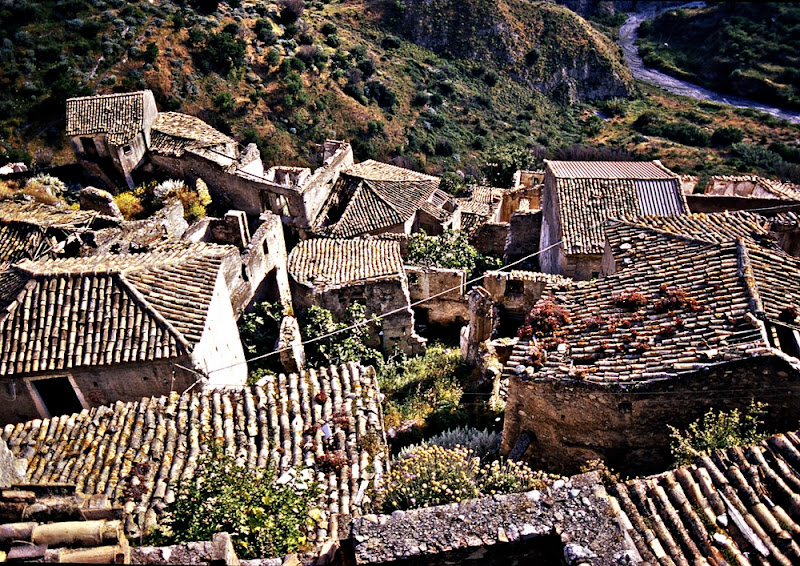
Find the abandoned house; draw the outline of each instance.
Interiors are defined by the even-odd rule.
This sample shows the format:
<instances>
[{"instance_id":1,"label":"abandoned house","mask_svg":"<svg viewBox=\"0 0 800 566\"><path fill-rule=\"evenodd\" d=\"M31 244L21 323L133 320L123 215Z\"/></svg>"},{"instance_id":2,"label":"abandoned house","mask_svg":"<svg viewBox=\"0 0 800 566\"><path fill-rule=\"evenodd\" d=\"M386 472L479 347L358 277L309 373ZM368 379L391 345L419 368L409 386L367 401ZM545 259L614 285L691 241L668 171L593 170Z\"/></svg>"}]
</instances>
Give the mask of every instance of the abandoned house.
<instances>
[{"instance_id":1,"label":"abandoned house","mask_svg":"<svg viewBox=\"0 0 800 566\"><path fill-rule=\"evenodd\" d=\"M441 179L392 165L368 160L343 170L321 211L314 228L318 234L336 238L349 238L361 235L376 235L386 233L409 234L423 230L430 235L439 235L447 228L460 229L460 213L457 209L455 200L438 188Z\"/></svg>"},{"instance_id":2,"label":"abandoned house","mask_svg":"<svg viewBox=\"0 0 800 566\"><path fill-rule=\"evenodd\" d=\"M9 199L0 201L0 264L15 263L24 259L54 258L59 255L77 254L82 244L82 236L90 231L115 228L121 223L117 220L91 211L77 211L70 208L59 208L36 202L18 202Z\"/></svg>"},{"instance_id":3,"label":"abandoned house","mask_svg":"<svg viewBox=\"0 0 800 566\"><path fill-rule=\"evenodd\" d=\"M641 227L634 235L621 231L619 244L613 226L609 230L610 248L624 251L613 275L575 286L536 303L529 331L538 338L517 343L503 373L509 380L503 439L506 454L518 443L521 450L530 442L532 457L545 466L573 466L598 457L622 471L647 471L664 465L669 443L667 424L684 428L711 407L730 410L761 399L770 401L769 421L783 429L793 426L799 416L800 338L797 315L800 298L800 263L773 244L764 244L751 235L712 243ZM549 326L543 322L552 314L557 322Z\"/></svg>"},{"instance_id":4,"label":"abandoned house","mask_svg":"<svg viewBox=\"0 0 800 566\"><path fill-rule=\"evenodd\" d=\"M579 280L587 280L599 275L605 240L603 230L605 222L610 219L644 215L670 215L686 214L688 210L682 191L679 177L657 162L628 162L546 161L542 202L542 219L540 247L543 251L539 259L542 271L564 275Z\"/></svg>"},{"instance_id":5,"label":"abandoned house","mask_svg":"<svg viewBox=\"0 0 800 566\"><path fill-rule=\"evenodd\" d=\"M321 238L302 241L289 253L288 266L295 310L315 305L330 310L336 320L344 320L348 307L354 303L364 305L366 318L392 313L378 321L379 330L372 332L367 344L390 355L398 350L408 354L423 352L426 341L415 333L414 314L410 307L408 281L404 270L399 244L395 241L376 239L364 239L344 240Z\"/></svg>"},{"instance_id":6,"label":"abandoned house","mask_svg":"<svg viewBox=\"0 0 800 566\"><path fill-rule=\"evenodd\" d=\"M55 482L76 484L77 490L89 496L105 494L113 505L125 508L125 532L134 538L156 526L165 506L174 500L179 480L191 478L203 453L216 441L224 452L250 468L274 467L280 474L308 473L299 469L307 468L322 489L319 520L308 528L307 538L316 546L345 535L345 521L360 514L367 486L380 479L388 464L376 373L371 369L352 364L287 375L267 376L261 385L218 388L194 388L182 395L178 392L100 406L71 415L6 425L1 436L15 456L27 462L27 481L34 485ZM135 464L147 464L148 473L138 479L131 469ZM137 491L129 489L132 483L140 481ZM343 465L330 464L340 457Z\"/></svg>"},{"instance_id":7,"label":"abandoned house","mask_svg":"<svg viewBox=\"0 0 800 566\"><path fill-rule=\"evenodd\" d=\"M66 135L70 138L74 153L85 165L92 164L99 167L105 175L113 176L113 172L121 174L128 189L135 187L131 173L144 162L151 140L151 127L159 114L152 91L146 90L137 92L73 98L67 100L66 116L67 120Z\"/></svg>"},{"instance_id":8,"label":"abandoned house","mask_svg":"<svg viewBox=\"0 0 800 566\"><path fill-rule=\"evenodd\" d=\"M202 377L212 384L244 384L247 371L224 272L226 262L239 262L233 247L180 243L167 245L149 253L33 261L25 260L6 269L2 274L0 337L0 373L5 397L15 400L0 412L0 420L6 423L76 412L119 400L128 401L146 396L184 390Z\"/></svg>"}]
</instances>

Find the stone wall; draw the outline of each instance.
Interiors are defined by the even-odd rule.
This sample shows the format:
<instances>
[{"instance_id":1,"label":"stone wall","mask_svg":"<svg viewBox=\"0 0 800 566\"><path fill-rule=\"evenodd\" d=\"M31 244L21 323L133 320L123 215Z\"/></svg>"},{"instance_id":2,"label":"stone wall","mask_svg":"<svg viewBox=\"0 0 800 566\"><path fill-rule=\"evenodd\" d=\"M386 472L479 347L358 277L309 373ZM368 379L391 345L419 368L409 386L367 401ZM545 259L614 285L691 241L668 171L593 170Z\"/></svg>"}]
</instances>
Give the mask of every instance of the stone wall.
<instances>
[{"instance_id":1,"label":"stone wall","mask_svg":"<svg viewBox=\"0 0 800 566\"><path fill-rule=\"evenodd\" d=\"M544 251L538 257L541 270L546 273L563 274L566 260L562 246L549 247L562 239L561 221L558 206L558 195L555 189L555 181L552 175L545 177L542 196L542 214L540 240L540 249Z\"/></svg>"},{"instance_id":2,"label":"stone wall","mask_svg":"<svg viewBox=\"0 0 800 566\"><path fill-rule=\"evenodd\" d=\"M508 238L505 246L504 255L506 262L514 262L539 251L542 220L541 210L530 212L517 212L513 214L509 222ZM538 258L534 257L524 261L524 265L531 270L538 270L539 266ZM522 270L523 267L516 267Z\"/></svg>"},{"instance_id":3,"label":"stone wall","mask_svg":"<svg viewBox=\"0 0 800 566\"><path fill-rule=\"evenodd\" d=\"M800 201L787 199L765 198L730 196L713 196L692 194L686 196L687 204L691 213L707 213L742 210L742 211L767 209L788 210L795 206L800 205Z\"/></svg>"},{"instance_id":4,"label":"stone wall","mask_svg":"<svg viewBox=\"0 0 800 566\"><path fill-rule=\"evenodd\" d=\"M505 566L522 557L532 560L516 563L587 565L637 564L642 562L634 546L614 519L607 493L595 472L563 480L558 480L549 487L524 493L499 495L440 506L407 511L397 511L389 515L368 515L354 519L351 532L356 565L391 563L406 566L449 564L473 564L477 566Z\"/></svg>"},{"instance_id":5,"label":"stone wall","mask_svg":"<svg viewBox=\"0 0 800 566\"><path fill-rule=\"evenodd\" d=\"M174 363L191 368L192 362L189 356L157 362L116 364L111 366L96 366L59 372L45 373L32 377L4 377L0 382L0 396L5 402L0 414L0 424L18 423L49 416L32 382L37 379L69 376L73 383L79 400L84 408L97 407L118 401L137 401L144 397L164 395L172 391L183 391L198 378L192 373L177 367Z\"/></svg>"},{"instance_id":6,"label":"stone wall","mask_svg":"<svg viewBox=\"0 0 800 566\"><path fill-rule=\"evenodd\" d=\"M747 406L752 399L769 403L768 426L778 430L788 430L796 426L800 413L800 374L786 361L777 355L717 365L688 372L682 376L634 384L592 384L580 381L532 381L522 379L514 369L514 358L506 367L509 383L504 427L502 452L507 455L524 432L529 433L533 439L525 455L527 461L549 470L576 469L587 460L602 459L612 468L626 474L653 473L667 469L671 462L668 424L684 429L711 408L730 410Z\"/></svg>"},{"instance_id":7,"label":"stone wall","mask_svg":"<svg viewBox=\"0 0 800 566\"><path fill-rule=\"evenodd\" d=\"M552 283L545 278L549 276L538 277L534 274L529 274L516 272L492 271L484 275L482 285L489 293L492 300L503 305L505 311L524 315L528 313L533 306L541 297L547 286Z\"/></svg>"},{"instance_id":8,"label":"stone wall","mask_svg":"<svg viewBox=\"0 0 800 566\"><path fill-rule=\"evenodd\" d=\"M470 244L474 246L481 254L490 255L502 256L504 252L509 230L509 224L506 222L502 223L486 222L478 227L469 239Z\"/></svg>"},{"instance_id":9,"label":"stone wall","mask_svg":"<svg viewBox=\"0 0 800 566\"><path fill-rule=\"evenodd\" d=\"M442 326L464 325L468 318L467 300L464 295L467 276L466 270L430 268L411 266L404 266L408 283L410 302L413 303L427 299L435 295L440 295L414 308L426 311L426 319L430 323Z\"/></svg>"}]
</instances>

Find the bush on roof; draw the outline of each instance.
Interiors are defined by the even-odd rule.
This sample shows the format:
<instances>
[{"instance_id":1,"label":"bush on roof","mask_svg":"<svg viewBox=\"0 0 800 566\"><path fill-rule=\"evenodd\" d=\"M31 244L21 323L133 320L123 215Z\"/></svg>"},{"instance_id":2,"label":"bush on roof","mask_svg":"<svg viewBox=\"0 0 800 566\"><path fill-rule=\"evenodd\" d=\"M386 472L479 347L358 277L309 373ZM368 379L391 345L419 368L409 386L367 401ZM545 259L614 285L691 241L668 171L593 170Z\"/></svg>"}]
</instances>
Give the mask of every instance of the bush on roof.
<instances>
[{"instance_id":1,"label":"bush on roof","mask_svg":"<svg viewBox=\"0 0 800 566\"><path fill-rule=\"evenodd\" d=\"M303 549L307 543L306 534L308 527L314 524L312 516L320 514L315 508L321 492L309 470L287 473L279 478L274 469L254 469L238 463L218 446L214 446L202 455L192 477L179 483L175 501L168 505L160 525L150 537L149 543L162 544L210 540L215 532L226 532L230 533L237 556L244 558L277 557Z\"/></svg>"}]
</instances>

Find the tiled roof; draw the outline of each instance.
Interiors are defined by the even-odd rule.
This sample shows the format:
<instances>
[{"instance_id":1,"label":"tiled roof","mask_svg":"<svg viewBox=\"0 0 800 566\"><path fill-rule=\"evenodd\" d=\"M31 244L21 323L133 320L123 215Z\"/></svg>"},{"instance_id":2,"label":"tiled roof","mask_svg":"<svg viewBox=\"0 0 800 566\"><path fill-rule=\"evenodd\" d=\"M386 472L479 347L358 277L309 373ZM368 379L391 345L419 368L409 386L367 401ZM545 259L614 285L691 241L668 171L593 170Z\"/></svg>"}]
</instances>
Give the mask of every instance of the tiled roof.
<instances>
[{"instance_id":1,"label":"tiled roof","mask_svg":"<svg viewBox=\"0 0 800 566\"><path fill-rule=\"evenodd\" d=\"M687 208L678 183L675 179L657 181L644 181L629 179L584 178L570 179L557 178L555 182L562 233L564 253L569 254L602 254L605 245L604 226L609 219L652 215L672 216L686 213Z\"/></svg>"},{"instance_id":2,"label":"tiled roof","mask_svg":"<svg viewBox=\"0 0 800 566\"><path fill-rule=\"evenodd\" d=\"M187 353L201 337L216 278L222 259L232 248L202 244L182 244L165 245L152 253L34 261L26 260L10 268L0 301L0 374L5 375L60 370L75 367L170 358Z\"/></svg>"},{"instance_id":3,"label":"tiled roof","mask_svg":"<svg viewBox=\"0 0 800 566\"><path fill-rule=\"evenodd\" d=\"M542 282L554 289L556 288L582 284L581 282L577 282L570 278L555 274L546 273L521 270L513 270L509 271L489 271L484 274L484 278L493 277L506 276L511 279L523 281Z\"/></svg>"},{"instance_id":4,"label":"tiled roof","mask_svg":"<svg viewBox=\"0 0 800 566\"><path fill-rule=\"evenodd\" d=\"M39 227L24 223L8 223L2 222L0 226L0 264L9 263L14 263L23 259L35 259L46 253L51 243L46 240L44 230Z\"/></svg>"},{"instance_id":5,"label":"tiled roof","mask_svg":"<svg viewBox=\"0 0 800 566\"><path fill-rule=\"evenodd\" d=\"M147 91L73 98L67 100L67 119L66 136L88 135L102 133L107 134L109 143L116 145L120 145L129 141L143 129L145 97Z\"/></svg>"},{"instance_id":6,"label":"tiled roof","mask_svg":"<svg viewBox=\"0 0 800 566\"><path fill-rule=\"evenodd\" d=\"M96 228L120 224L119 220L108 216L104 216L94 211L76 210L66 207L57 207L35 202L16 202L12 200L1 200L0 205L0 222L23 222L46 228L71 228L92 226Z\"/></svg>"},{"instance_id":7,"label":"tiled roof","mask_svg":"<svg viewBox=\"0 0 800 566\"><path fill-rule=\"evenodd\" d=\"M332 193L339 193L332 196L320 216L328 226L320 227L320 231L332 237L347 238L401 224L413 217L425 204L440 184L438 179L432 180L367 180L350 178L343 173ZM336 218L334 210L343 208L341 204L345 204L340 217ZM353 195L347 200L348 193Z\"/></svg>"},{"instance_id":8,"label":"tiled roof","mask_svg":"<svg viewBox=\"0 0 800 566\"><path fill-rule=\"evenodd\" d=\"M709 364L773 353L771 344L764 342L757 318L763 310L776 319L787 306L799 305L800 273L796 265L799 261L784 254L743 240L718 244L711 244L669 236L661 236L675 245L654 246L631 266L602 279L584 284L555 295L556 301L571 313L572 321L556 332L564 344L553 344L542 367L537 370L529 361L535 347L525 341L516 347L505 371L536 379L581 379L589 382L612 383L667 378L694 371ZM626 304L623 294L636 291L647 304L637 307ZM670 292L686 295L669 310L664 299Z\"/></svg>"},{"instance_id":9,"label":"tiled roof","mask_svg":"<svg viewBox=\"0 0 800 566\"><path fill-rule=\"evenodd\" d=\"M566 179L599 179L614 180L618 179L641 180L655 180L678 179L677 175L666 168L658 162L652 161L546 161L546 171L550 171L555 178Z\"/></svg>"},{"instance_id":10,"label":"tiled roof","mask_svg":"<svg viewBox=\"0 0 800 566\"><path fill-rule=\"evenodd\" d=\"M323 492L320 502L328 521L315 526L317 541L337 537L338 525L348 517L360 514L360 498L373 477L381 477L387 459L375 372L352 364L284 376L267 376L261 386L203 390L100 407L74 414L5 426L2 436L15 456L28 460L27 472L31 483L70 482L87 495L106 494L114 504L126 506L126 530L132 535L156 521L166 504L174 499L178 481L193 477L199 456L213 443L251 469L273 465L283 472L290 468L312 467ZM141 483L141 498L130 500L131 468L136 463L148 463L151 469ZM337 469L323 467L322 456L327 452L343 455L347 465ZM325 441L321 426L328 424L332 439Z\"/></svg>"},{"instance_id":11,"label":"tiled roof","mask_svg":"<svg viewBox=\"0 0 800 566\"><path fill-rule=\"evenodd\" d=\"M302 241L290 253L288 261L289 272L298 283L319 288L331 288L383 277L399 277L403 269L399 242L374 239L341 240L321 238Z\"/></svg>"},{"instance_id":12,"label":"tiled roof","mask_svg":"<svg viewBox=\"0 0 800 566\"><path fill-rule=\"evenodd\" d=\"M711 214L698 214L667 216L643 216L630 220L610 221L605 230L608 243L619 268L629 266L636 261L660 254L656 249L665 246L671 250L680 245L679 241L688 240L709 243L731 242L741 237L753 242L757 242L769 245L771 241L769 234L769 220L759 215L746 212L726 212Z\"/></svg>"},{"instance_id":13,"label":"tiled roof","mask_svg":"<svg viewBox=\"0 0 800 566\"><path fill-rule=\"evenodd\" d=\"M150 150L157 153L175 156L180 156L188 149L197 149L235 143L233 139L215 129L201 119L185 114L174 112L160 112L152 127Z\"/></svg>"},{"instance_id":14,"label":"tiled roof","mask_svg":"<svg viewBox=\"0 0 800 566\"><path fill-rule=\"evenodd\" d=\"M694 464L654 476L618 483L610 489L612 506L622 526L634 542L645 563L666 565L713 564L800 564L798 505L800 498L800 439L797 433L778 434L752 447L737 447L717 452L707 457L698 457Z\"/></svg>"},{"instance_id":15,"label":"tiled roof","mask_svg":"<svg viewBox=\"0 0 800 566\"><path fill-rule=\"evenodd\" d=\"M434 182L438 185L440 178L424 174L412 170L373 160L368 160L363 162L355 164L343 171L347 175L367 180L382 181L430 181Z\"/></svg>"}]
</instances>

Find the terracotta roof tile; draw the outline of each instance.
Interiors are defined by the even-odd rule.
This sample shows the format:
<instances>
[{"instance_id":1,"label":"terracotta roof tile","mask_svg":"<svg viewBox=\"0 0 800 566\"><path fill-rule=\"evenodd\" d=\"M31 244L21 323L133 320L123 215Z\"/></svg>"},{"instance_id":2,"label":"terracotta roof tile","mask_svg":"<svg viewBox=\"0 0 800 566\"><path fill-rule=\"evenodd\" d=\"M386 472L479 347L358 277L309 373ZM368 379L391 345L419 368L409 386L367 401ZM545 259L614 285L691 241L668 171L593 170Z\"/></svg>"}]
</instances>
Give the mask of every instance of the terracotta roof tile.
<instances>
[{"instance_id":1,"label":"terracotta roof tile","mask_svg":"<svg viewBox=\"0 0 800 566\"><path fill-rule=\"evenodd\" d=\"M435 182L438 186L439 178L421 173L412 170L373 160L367 160L360 163L355 164L342 172L348 175L366 180L385 181L428 181Z\"/></svg>"},{"instance_id":2,"label":"terracotta roof tile","mask_svg":"<svg viewBox=\"0 0 800 566\"><path fill-rule=\"evenodd\" d=\"M730 448L695 460L694 464L649 477L622 482L611 487L612 505L620 523L634 542L645 563L660 564L691 564L756 563L795 564L800 561L800 549L795 541L800 530L796 509L800 496L800 439L797 432L775 435L755 446Z\"/></svg>"},{"instance_id":3,"label":"terracotta roof tile","mask_svg":"<svg viewBox=\"0 0 800 566\"><path fill-rule=\"evenodd\" d=\"M75 98L67 99L67 119L66 136L88 135L103 133L107 134L109 142L115 145L120 145L129 141L137 134L143 130L144 124L144 108L146 91L137 92Z\"/></svg>"},{"instance_id":4,"label":"terracotta roof tile","mask_svg":"<svg viewBox=\"0 0 800 566\"><path fill-rule=\"evenodd\" d=\"M319 288L331 288L356 283L360 283L370 279L388 277L399 277L403 270L403 266L399 242L376 239L341 240L321 238L302 241L290 253L288 261L289 272L298 283Z\"/></svg>"},{"instance_id":5,"label":"terracotta roof tile","mask_svg":"<svg viewBox=\"0 0 800 566\"><path fill-rule=\"evenodd\" d=\"M177 112L161 112L157 117L152 127L150 151L167 155L180 156L188 149L199 149L235 143L233 139L220 132L198 118Z\"/></svg>"},{"instance_id":6,"label":"terracotta roof tile","mask_svg":"<svg viewBox=\"0 0 800 566\"><path fill-rule=\"evenodd\" d=\"M234 248L183 243L163 246L156 251L143 254L32 261L26 260L10 268L9 284L2 286L0 321L0 374L9 375L66 369L74 367L171 358L187 353L201 337L216 278L223 257Z\"/></svg>"},{"instance_id":7,"label":"terracotta roof tile","mask_svg":"<svg viewBox=\"0 0 800 566\"><path fill-rule=\"evenodd\" d=\"M225 452L250 468L274 466L282 473L290 468L311 467L323 491L320 502L328 521L309 529L317 543L337 538L340 523L360 514L364 488L381 477L388 464L375 371L351 364L294 374L266 377L262 386L204 390L94 408L75 414L6 426L1 435L15 455L27 459L29 480L33 483L67 482L76 484L78 490L88 495L106 494L113 504L127 507L126 528L129 534L138 534L152 518L160 517L165 505L174 499L178 481L192 477L198 458L212 442L218 442ZM141 499L126 499L133 464L150 463L150 471L141 483ZM342 453L349 465L335 472L316 465L325 450ZM325 443L321 426L329 425L332 438Z\"/></svg>"}]
</instances>

